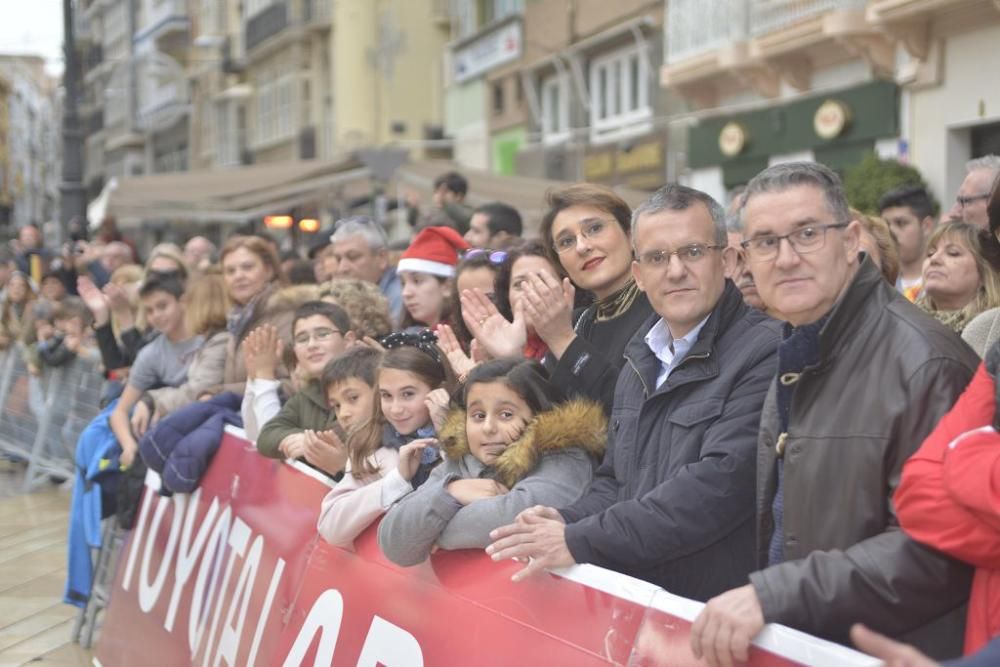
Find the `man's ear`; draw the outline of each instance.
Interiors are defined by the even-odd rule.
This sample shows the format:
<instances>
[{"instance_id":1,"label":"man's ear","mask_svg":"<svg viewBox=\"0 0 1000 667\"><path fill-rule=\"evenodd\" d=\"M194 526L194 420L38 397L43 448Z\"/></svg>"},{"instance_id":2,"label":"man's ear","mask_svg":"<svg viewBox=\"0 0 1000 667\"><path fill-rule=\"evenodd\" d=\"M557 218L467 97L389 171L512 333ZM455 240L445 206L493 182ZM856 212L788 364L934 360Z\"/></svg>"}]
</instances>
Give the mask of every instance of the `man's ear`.
<instances>
[{"instance_id":1,"label":"man's ear","mask_svg":"<svg viewBox=\"0 0 1000 667\"><path fill-rule=\"evenodd\" d=\"M923 228L924 236L929 236L932 232L936 225L936 219L932 216L926 216L920 223L921 227Z\"/></svg>"},{"instance_id":2,"label":"man's ear","mask_svg":"<svg viewBox=\"0 0 1000 667\"><path fill-rule=\"evenodd\" d=\"M725 276L731 278L735 275L739 261L739 251L735 248L731 246L727 246L722 251L722 257Z\"/></svg>"},{"instance_id":3,"label":"man's ear","mask_svg":"<svg viewBox=\"0 0 1000 667\"><path fill-rule=\"evenodd\" d=\"M637 286L641 291L645 292L645 289L641 275L639 262L633 260L631 264L631 269L632 275L635 281Z\"/></svg>"},{"instance_id":4,"label":"man's ear","mask_svg":"<svg viewBox=\"0 0 1000 667\"><path fill-rule=\"evenodd\" d=\"M845 249L851 262L856 261L857 254L861 248L860 240L861 234L861 222L853 218L845 229L844 238Z\"/></svg>"},{"instance_id":5,"label":"man's ear","mask_svg":"<svg viewBox=\"0 0 1000 667\"><path fill-rule=\"evenodd\" d=\"M375 251L375 258L376 264L379 268L381 272L384 272L388 265L388 251L386 247L381 247Z\"/></svg>"},{"instance_id":6,"label":"man's ear","mask_svg":"<svg viewBox=\"0 0 1000 667\"><path fill-rule=\"evenodd\" d=\"M350 347L354 345L357 341L357 336L353 330L345 333L343 336L345 343L345 347Z\"/></svg>"},{"instance_id":7,"label":"man's ear","mask_svg":"<svg viewBox=\"0 0 1000 667\"><path fill-rule=\"evenodd\" d=\"M502 248L512 236L509 232L503 231L499 231L490 238L488 245L490 248L497 249Z\"/></svg>"}]
</instances>

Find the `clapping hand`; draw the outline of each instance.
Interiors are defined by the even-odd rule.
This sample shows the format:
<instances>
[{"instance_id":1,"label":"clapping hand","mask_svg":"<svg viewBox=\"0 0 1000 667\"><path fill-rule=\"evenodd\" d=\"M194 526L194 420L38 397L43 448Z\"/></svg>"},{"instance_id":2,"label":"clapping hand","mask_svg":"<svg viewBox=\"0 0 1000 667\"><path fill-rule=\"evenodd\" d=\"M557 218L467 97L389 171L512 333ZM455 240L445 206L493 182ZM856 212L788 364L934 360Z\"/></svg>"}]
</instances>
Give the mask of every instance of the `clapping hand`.
<instances>
[{"instance_id":1,"label":"clapping hand","mask_svg":"<svg viewBox=\"0 0 1000 667\"><path fill-rule=\"evenodd\" d=\"M567 277L560 283L555 277L543 272L530 275L524 291L524 311L535 332L546 344L556 357L561 357L576 335L573 329L572 318L573 306L575 298L575 288Z\"/></svg>"},{"instance_id":2,"label":"clapping hand","mask_svg":"<svg viewBox=\"0 0 1000 667\"><path fill-rule=\"evenodd\" d=\"M437 331L438 343L439 348L443 351L454 373L460 378L466 377L470 371L474 368L477 362L464 352L454 332L450 326L442 323L438 325Z\"/></svg>"},{"instance_id":3,"label":"clapping hand","mask_svg":"<svg viewBox=\"0 0 1000 667\"><path fill-rule=\"evenodd\" d=\"M494 358L520 356L527 341L527 330L522 308L515 308L513 322L506 320L496 307L480 289L473 290L464 290L461 295L462 315L467 327L488 355Z\"/></svg>"},{"instance_id":4,"label":"clapping hand","mask_svg":"<svg viewBox=\"0 0 1000 667\"><path fill-rule=\"evenodd\" d=\"M89 277L82 276L77 279L77 290L80 297L94 316L94 325L98 328L108 324L110 317L110 312L108 300L104 293L99 289Z\"/></svg>"},{"instance_id":5,"label":"clapping hand","mask_svg":"<svg viewBox=\"0 0 1000 667\"><path fill-rule=\"evenodd\" d=\"M283 344L274 325L264 325L255 329L249 333L243 343L244 358L248 377L273 380L276 376L277 367L282 354Z\"/></svg>"},{"instance_id":6,"label":"clapping hand","mask_svg":"<svg viewBox=\"0 0 1000 667\"><path fill-rule=\"evenodd\" d=\"M349 454L347 447L334 431L330 430L318 432L307 429L304 433L305 438L304 457L308 463L331 475L335 475L344 470Z\"/></svg>"}]
</instances>

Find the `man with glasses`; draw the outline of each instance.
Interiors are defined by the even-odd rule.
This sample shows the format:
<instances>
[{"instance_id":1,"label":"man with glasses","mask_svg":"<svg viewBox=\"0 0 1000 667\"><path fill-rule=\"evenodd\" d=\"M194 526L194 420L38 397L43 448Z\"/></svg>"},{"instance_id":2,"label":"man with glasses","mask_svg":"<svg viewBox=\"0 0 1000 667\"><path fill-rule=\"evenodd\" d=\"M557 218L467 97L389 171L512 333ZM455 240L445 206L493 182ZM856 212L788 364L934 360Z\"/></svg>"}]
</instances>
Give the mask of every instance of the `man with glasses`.
<instances>
[{"instance_id":1,"label":"man with glasses","mask_svg":"<svg viewBox=\"0 0 1000 667\"><path fill-rule=\"evenodd\" d=\"M989 223L987 212L987 204L1000 174L1000 156L991 154L971 160L966 165L967 174L958 191L955 203L949 212L951 218L978 226L983 229L988 229Z\"/></svg>"},{"instance_id":2,"label":"man with glasses","mask_svg":"<svg viewBox=\"0 0 1000 667\"><path fill-rule=\"evenodd\" d=\"M745 304L736 286L724 276L735 260L736 250L726 247L725 212L709 195L683 186L668 184L635 210L632 219L633 275L655 310L625 347L626 363L619 376L609 426L608 450L587 494L565 509L537 508L523 512L515 524L498 529L488 551L495 560L529 556L533 561L517 578L543 568L590 562L653 582L678 595L704 600L746 580L753 566L753 510L757 428L760 410L776 366L776 348L780 337L779 324Z\"/></svg>"},{"instance_id":3,"label":"man with glasses","mask_svg":"<svg viewBox=\"0 0 1000 667\"><path fill-rule=\"evenodd\" d=\"M691 649L713 666L748 660L748 646L767 621L780 623L845 643L851 623L859 621L880 632L903 635L937 657L961 652L961 612L953 613L969 594L969 568L913 541L900 530L890 501L905 460L915 451L968 383L979 359L955 334L916 308L886 282L872 260L860 252L860 222L852 220L839 178L826 167L813 163L788 163L768 168L750 181L741 213L746 238L743 247L758 288L771 314L786 323L778 353L778 373L761 414L757 458L757 570L748 583L711 600L692 626Z\"/></svg>"},{"instance_id":4,"label":"man with glasses","mask_svg":"<svg viewBox=\"0 0 1000 667\"><path fill-rule=\"evenodd\" d=\"M377 285L389 303L390 314L396 324L401 320L403 306L401 282L394 267L389 265L386 234L378 223L365 216L357 216L337 221L331 240L336 268L335 277L349 277L367 281Z\"/></svg>"}]
</instances>

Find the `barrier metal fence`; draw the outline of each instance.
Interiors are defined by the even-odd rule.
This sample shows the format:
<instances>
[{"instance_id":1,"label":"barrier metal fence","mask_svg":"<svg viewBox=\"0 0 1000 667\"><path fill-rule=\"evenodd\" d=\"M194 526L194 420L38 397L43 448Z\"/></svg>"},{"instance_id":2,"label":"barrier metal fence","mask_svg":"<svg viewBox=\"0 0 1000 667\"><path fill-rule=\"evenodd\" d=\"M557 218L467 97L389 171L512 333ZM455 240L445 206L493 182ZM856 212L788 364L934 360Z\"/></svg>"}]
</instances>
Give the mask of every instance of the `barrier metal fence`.
<instances>
[{"instance_id":1,"label":"barrier metal fence","mask_svg":"<svg viewBox=\"0 0 1000 667\"><path fill-rule=\"evenodd\" d=\"M83 429L100 412L100 400L104 379L97 362L79 357L60 367L43 367L37 375L30 372L24 358L24 348L17 345L0 352L0 453L10 459L27 462L23 491L28 492L47 480L60 481L74 478L75 467L74 454L77 440Z\"/></svg>"}]
</instances>

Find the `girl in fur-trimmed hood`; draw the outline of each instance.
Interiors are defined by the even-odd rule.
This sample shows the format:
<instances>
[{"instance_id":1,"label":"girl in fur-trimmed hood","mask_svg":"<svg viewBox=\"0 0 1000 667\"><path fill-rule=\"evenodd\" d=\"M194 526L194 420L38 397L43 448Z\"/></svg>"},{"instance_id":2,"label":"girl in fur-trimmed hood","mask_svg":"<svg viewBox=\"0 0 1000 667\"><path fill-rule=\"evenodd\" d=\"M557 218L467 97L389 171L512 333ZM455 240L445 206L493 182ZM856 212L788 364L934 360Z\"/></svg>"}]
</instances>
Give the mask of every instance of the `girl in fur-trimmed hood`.
<instances>
[{"instance_id":1,"label":"girl in fur-trimmed hood","mask_svg":"<svg viewBox=\"0 0 1000 667\"><path fill-rule=\"evenodd\" d=\"M481 548L490 543L489 531L513 521L521 511L537 504L561 507L572 503L587 489L606 442L606 419L600 404L580 399L560 404L561 392L548 381L544 369L537 362L518 359L499 359L477 366L470 374L456 408L439 434L445 461L434 470L425 484L402 499L390 509L379 528L379 543L389 560L406 567L425 561L435 545L443 549Z\"/></svg>"}]
</instances>

